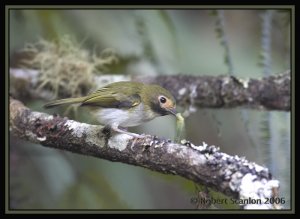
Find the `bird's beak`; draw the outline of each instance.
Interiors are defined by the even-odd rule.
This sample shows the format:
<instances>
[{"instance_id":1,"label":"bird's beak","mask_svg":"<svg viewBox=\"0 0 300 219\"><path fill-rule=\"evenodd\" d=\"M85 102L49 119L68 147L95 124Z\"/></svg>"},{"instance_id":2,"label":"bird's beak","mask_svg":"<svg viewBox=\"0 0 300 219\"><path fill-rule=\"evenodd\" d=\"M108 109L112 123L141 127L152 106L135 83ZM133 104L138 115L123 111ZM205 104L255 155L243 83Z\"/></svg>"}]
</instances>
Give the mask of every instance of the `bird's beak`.
<instances>
[{"instance_id":1,"label":"bird's beak","mask_svg":"<svg viewBox=\"0 0 300 219\"><path fill-rule=\"evenodd\" d=\"M175 107L173 108L169 108L168 111L169 113L175 116L176 116L177 112Z\"/></svg>"}]
</instances>

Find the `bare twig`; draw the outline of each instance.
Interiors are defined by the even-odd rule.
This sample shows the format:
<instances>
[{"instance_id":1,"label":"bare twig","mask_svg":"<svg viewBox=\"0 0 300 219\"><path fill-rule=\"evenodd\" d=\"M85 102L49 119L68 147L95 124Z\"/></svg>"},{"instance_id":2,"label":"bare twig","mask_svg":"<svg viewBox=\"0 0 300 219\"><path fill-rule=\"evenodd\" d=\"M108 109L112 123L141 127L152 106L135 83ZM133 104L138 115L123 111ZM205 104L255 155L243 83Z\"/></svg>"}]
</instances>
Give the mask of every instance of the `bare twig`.
<instances>
[{"instance_id":1,"label":"bare twig","mask_svg":"<svg viewBox=\"0 0 300 219\"><path fill-rule=\"evenodd\" d=\"M204 143L200 146L196 146L189 142L183 141L178 145L169 140L162 139L154 136L146 136L140 139L134 139L130 135L112 133L103 127L81 123L56 116L49 115L44 113L34 112L27 108L20 102L10 97L10 129L11 133L19 137L45 146L96 157L143 167L159 172L179 175L198 183L211 187L235 199L244 201L242 207L249 209L251 208L260 209L270 209L279 208L279 206L266 201L267 199L276 198L276 194L278 194L279 182L273 179L268 169L246 160L237 156L230 156L221 152L214 146L209 146Z\"/></svg>"}]
</instances>

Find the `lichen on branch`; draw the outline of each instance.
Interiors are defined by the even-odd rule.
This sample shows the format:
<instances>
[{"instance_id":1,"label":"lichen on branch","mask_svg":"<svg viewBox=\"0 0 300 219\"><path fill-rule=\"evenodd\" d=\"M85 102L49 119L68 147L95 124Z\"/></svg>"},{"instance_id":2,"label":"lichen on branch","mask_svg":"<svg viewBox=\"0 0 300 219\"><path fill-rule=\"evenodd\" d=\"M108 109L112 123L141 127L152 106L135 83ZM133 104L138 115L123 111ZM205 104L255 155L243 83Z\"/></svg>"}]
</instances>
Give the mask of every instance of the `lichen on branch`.
<instances>
[{"instance_id":1,"label":"lichen on branch","mask_svg":"<svg viewBox=\"0 0 300 219\"><path fill-rule=\"evenodd\" d=\"M10 133L20 138L37 143L43 146L64 150L79 154L92 156L112 161L121 162L146 168L163 173L174 174L179 175L195 182L212 188L230 197L237 199L250 199L261 200L261 203L241 205L245 209L274 209L280 208L280 205L263 202L267 199L276 198L278 194L279 184L277 180L273 179L268 169L246 160L237 156L231 156L221 152L217 147L208 145L204 143L201 145L195 145L187 141L183 141L179 144L171 141L154 136L148 135L140 139L135 139L131 136L124 134L113 133L100 126L86 124L67 119L38 112L33 112L17 100L10 98Z\"/></svg>"},{"instance_id":2,"label":"lichen on branch","mask_svg":"<svg viewBox=\"0 0 300 219\"><path fill-rule=\"evenodd\" d=\"M49 41L42 39L35 43L28 43L20 53L25 54L21 60L21 66L30 69L34 69L39 71L36 83L38 92L45 88L53 91L53 98L56 98L62 95L69 97L76 97L86 95L90 90L95 89L96 85L94 82L93 77L98 74L98 75L103 73L102 71L107 69L107 66L118 62L118 59L111 49L105 49L99 56L95 52L92 54L87 50L83 49L79 43L69 36L67 35L55 41Z\"/></svg>"}]
</instances>

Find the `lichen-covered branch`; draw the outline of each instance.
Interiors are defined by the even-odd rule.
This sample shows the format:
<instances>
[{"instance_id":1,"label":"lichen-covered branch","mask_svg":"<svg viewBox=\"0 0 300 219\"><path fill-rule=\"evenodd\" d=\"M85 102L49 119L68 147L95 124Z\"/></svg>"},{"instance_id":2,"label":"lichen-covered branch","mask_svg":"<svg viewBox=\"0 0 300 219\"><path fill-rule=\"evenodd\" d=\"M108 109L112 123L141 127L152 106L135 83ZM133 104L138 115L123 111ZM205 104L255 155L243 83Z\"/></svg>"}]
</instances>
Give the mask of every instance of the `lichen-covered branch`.
<instances>
[{"instance_id":1,"label":"lichen-covered branch","mask_svg":"<svg viewBox=\"0 0 300 219\"><path fill-rule=\"evenodd\" d=\"M266 199L277 198L279 183L277 180L273 179L268 169L246 160L237 156L230 156L221 152L214 146L209 146L204 143L200 146L196 146L189 142L180 142L183 144L177 144L169 140L162 139L154 136L146 136L140 139L134 139L130 136L125 134L112 133L108 130L100 126L86 124L39 112L34 112L27 108L17 100L10 98L10 130L11 134L35 143L48 147L55 148L72 152L101 158L112 161L121 162L148 168L148 169L164 173L180 175L197 183L211 187L233 198L243 200L253 200L241 207L247 209L274 209L281 206L270 204Z\"/></svg>"},{"instance_id":2,"label":"lichen-covered branch","mask_svg":"<svg viewBox=\"0 0 300 219\"><path fill-rule=\"evenodd\" d=\"M94 80L99 88L108 83L124 80L141 81L147 83L155 83L160 85L171 91L175 97L179 105L185 106L192 105L196 107L211 108L219 108L242 107L260 109L290 111L290 98L291 94L290 89L290 72L289 70L281 74L274 75L260 79L249 79L245 80L239 79L233 76L199 76L177 75L153 76L139 76L111 75L95 76ZM14 69L10 69L11 93L16 97L33 96L48 99L52 96L50 91L42 90L37 91L38 83L38 78L39 72L34 70Z\"/></svg>"}]
</instances>

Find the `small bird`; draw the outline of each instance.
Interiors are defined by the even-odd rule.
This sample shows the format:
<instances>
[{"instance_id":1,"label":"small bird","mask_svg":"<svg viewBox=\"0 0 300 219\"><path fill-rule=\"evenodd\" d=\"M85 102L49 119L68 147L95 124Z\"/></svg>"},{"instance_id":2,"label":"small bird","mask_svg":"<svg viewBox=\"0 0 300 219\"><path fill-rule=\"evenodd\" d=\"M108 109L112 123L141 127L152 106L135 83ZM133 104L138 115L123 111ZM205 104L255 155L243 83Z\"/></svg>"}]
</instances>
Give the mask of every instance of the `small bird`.
<instances>
[{"instance_id":1,"label":"small bird","mask_svg":"<svg viewBox=\"0 0 300 219\"><path fill-rule=\"evenodd\" d=\"M123 129L129 127L136 126L160 116L171 115L176 116L176 103L175 99L169 91L158 85L135 82L122 81L120 82L115 82L103 87L96 91L84 97L62 99L60 100L55 100L44 105L45 108L49 108L67 104L79 104L84 107L88 107L102 125L108 126L113 130L120 133L125 133L134 137L139 138L143 137L143 135L129 132Z\"/></svg>"}]
</instances>

